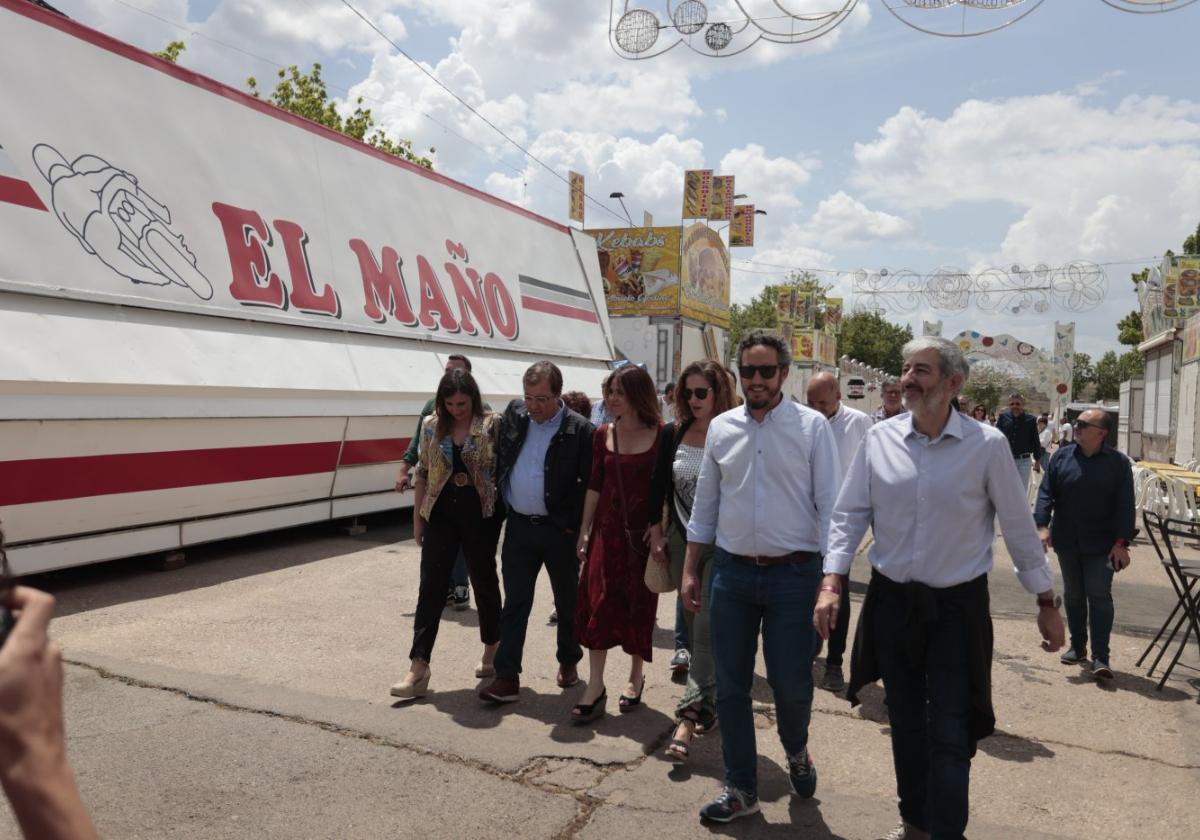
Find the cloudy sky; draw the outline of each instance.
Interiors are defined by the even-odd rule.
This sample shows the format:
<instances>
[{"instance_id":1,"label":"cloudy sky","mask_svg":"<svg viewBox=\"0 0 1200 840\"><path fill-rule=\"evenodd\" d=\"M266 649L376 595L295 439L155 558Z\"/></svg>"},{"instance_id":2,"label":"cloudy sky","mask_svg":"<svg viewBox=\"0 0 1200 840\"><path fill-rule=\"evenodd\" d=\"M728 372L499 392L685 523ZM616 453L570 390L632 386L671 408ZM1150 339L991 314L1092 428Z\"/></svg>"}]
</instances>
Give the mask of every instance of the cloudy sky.
<instances>
[{"instance_id":1,"label":"cloudy sky","mask_svg":"<svg viewBox=\"0 0 1200 840\"><path fill-rule=\"evenodd\" d=\"M976 38L936 38L907 29L878 0L861 0L851 17L831 35L802 46L758 45L735 58L707 59L680 47L648 61L624 61L609 46L610 0L354 0L354 5L415 60L543 162L564 175L571 168L587 176L589 226L621 225L624 217L608 193L620 190L636 222L647 209L659 224L679 221L683 169L708 167L737 177L737 189L768 214L758 217L758 248L734 250L734 300L745 301L793 267L847 272L821 276L850 298L852 272L860 268L931 273L945 265L976 272L994 266L1059 265L1077 259L1107 264L1109 294L1100 308L1078 316L1061 310L1004 317L975 310L940 316L921 310L893 318L920 327L921 318L942 318L948 334L965 328L1007 332L1047 347L1055 318L1078 321L1077 349L1094 355L1117 348L1115 322L1136 304L1129 273L1180 242L1200 221L1200 92L1193 60L1200 4L1164 15L1126 15L1097 0L1047 0L1027 18L1002 31ZM385 128L428 149L441 172L565 222L567 187L449 96L338 0L53 0L56 6L78 21L152 51L180 39L189 47L180 64L240 88L250 75L268 84L280 65L321 63L338 98L363 96ZM781 0L790 9L812 11L844 0ZM630 2L667 19L667 0L637 0ZM713 0L710 15L734 21L733 2ZM771 8L768 0L741 0L752 13ZM980 13L982 23L1005 13Z\"/></svg>"}]
</instances>

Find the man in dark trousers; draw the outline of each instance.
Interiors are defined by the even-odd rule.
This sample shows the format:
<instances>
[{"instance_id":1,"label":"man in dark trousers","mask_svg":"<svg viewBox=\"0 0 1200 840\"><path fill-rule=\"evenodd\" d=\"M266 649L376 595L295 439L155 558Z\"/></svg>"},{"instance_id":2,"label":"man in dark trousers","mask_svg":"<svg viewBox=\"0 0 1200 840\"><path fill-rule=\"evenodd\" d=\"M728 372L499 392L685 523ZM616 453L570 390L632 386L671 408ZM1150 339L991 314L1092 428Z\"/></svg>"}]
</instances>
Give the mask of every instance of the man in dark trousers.
<instances>
[{"instance_id":1,"label":"man in dark trousers","mask_svg":"<svg viewBox=\"0 0 1200 840\"><path fill-rule=\"evenodd\" d=\"M1105 444L1110 419L1102 409L1088 409L1074 422L1074 441L1060 447L1051 458L1039 488L1034 517L1045 547L1055 549L1062 572L1070 645L1061 658L1064 664L1086 665L1089 620L1093 647L1092 674L1099 679L1112 679L1108 646L1115 615L1111 590L1113 575L1130 564L1128 546L1135 533L1135 507L1132 469L1127 456Z\"/></svg>"},{"instance_id":2,"label":"man in dark trousers","mask_svg":"<svg viewBox=\"0 0 1200 840\"><path fill-rule=\"evenodd\" d=\"M523 376L524 399L511 402L502 420L498 445L496 477L509 511L501 558L505 597L501 621L501 639L495 660L495 679L478 693L482 700L503 703L518 701L524 644L539 570L544 565L549 576L557 614L557 684L564 689L578 682L577 665L583 653L576 639L574 622L580 562L575 549L591 468L594 427L589 421L566 407L561 399L563 383L561 371L549 360L533 364Z\"/></svg>"},{"instance_id":3,"label":"man in dark trousers","mask_svg":"<svg viewBox=\"0 0 1200 840\"><path fill-rule=\"evenodd\" d=\"M1022 480L1022 485L1028 494L1031 471L1041 472L1040 464L1042 449L1036 418L1024 411L1024 397L1018 393L1012 393L1008 400L1008 410L1001 413L997 420L996 426L1007 438L1018 473Z\"/></svg>"}]
</instances>

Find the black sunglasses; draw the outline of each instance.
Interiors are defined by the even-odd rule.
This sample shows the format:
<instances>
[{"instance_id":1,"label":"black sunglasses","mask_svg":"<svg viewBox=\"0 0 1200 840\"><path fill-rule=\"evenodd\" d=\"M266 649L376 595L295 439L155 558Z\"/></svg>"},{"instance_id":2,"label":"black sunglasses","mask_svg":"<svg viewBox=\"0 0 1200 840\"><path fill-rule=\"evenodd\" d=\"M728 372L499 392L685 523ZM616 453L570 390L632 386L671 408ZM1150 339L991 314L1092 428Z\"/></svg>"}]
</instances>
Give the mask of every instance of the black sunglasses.
<instances>
[{"instance_id":1,"label":"black sunglasses","mask_svg":"<svg viewBox=\"0 0 1200 840\"><path fill-rule=\"evenodd\" d=\"M738 370L740 377L744 380L752 379L756 372L764 379L769 379L775 376L781 366L778 364L771 364L767 365L739 365Z\"/></svg>"},{"instance_id":2,"label":"black sunglasses","mask_svg":"<svg viewBox=\"0 0 1200 840\"><path fill-rule=\"evenodd\" d=\"M1090 428L1102 429L1104 427L1078 419L1073 422L1073 426L1076 430L1080 430Z\"/></svg>"},{"instance_id":3,"label":"black sunglasses","mask_svg":"<svg viewBox=\"0 0 1200 840\"><path fill-rule=\"evenodd\" d=\"M696 388L684 388L681 392L685 401L691 400L693 396L701 400L706 399L711 389L708 387L700 387Z\"/></svg>"}]
</instances>

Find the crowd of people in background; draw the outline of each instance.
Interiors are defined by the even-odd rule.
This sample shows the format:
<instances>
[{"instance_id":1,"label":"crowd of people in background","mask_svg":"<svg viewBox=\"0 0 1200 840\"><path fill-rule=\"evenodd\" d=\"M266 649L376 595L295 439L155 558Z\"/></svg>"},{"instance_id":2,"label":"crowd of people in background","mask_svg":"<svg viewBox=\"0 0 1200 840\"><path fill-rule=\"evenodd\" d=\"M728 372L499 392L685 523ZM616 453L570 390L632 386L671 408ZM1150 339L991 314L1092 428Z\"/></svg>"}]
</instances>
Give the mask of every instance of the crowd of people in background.
<instances>
[{"instance_id":1,"label":"crowd of people in background","mask_svg":"<svg viewBox=\"0 0 1200 840\"><path fill-rule=\"evenodd\" d=\"M579 664L587 650L587 683L566 716L579 726L591 725L608 711L607 653L619 647L629 658L615 706L627 714L642 706L659 596L646 573L659 563L678 599L686 681L664 757L687 763L695 736L720 731L724 789L699 811L702 821L724 823L759 811L756 734L751 692L760 640L792 793L813 797L818 779L810 735L814 661L827 645L823 686L856 703L865 684L883 680L901 821L883 840L963 838L968 819L970 766L977 742L996 726L989 676L993 651L987 580L998 523L1022 587L1036 596L1038 630L1048 653L1064 648L1066 635L1047 552L1053 548L1062 570L1070 638L1062 663L1091 666L1097 679L1111 678L1112 576L1127 566L1134 530L1132 477L1128 458L1105 445L1110 419L1096 408L1060 429L1025 412L1023 396L1014 393L993 426L981 404L967 411L956 402L970 369L960 348L940 338L918 338L904 346L902 377L881 387L882 405L871 417L844 404L836 376L813 376L803 403L782 393L791 369L789 346L777 336L756 331L741 339L735 373L713 361L693 361L661 397L644 366L615 365L595 406L581 391L564 392L562 372L550 361L534 362L523 375L524 394L497 415L484 401L466 356L452 356L400 467L396 488L414 491L413 534L421 555L408 670L389 692L402 703L428 694L442 609L459 603L462 564L478 610L481 653L474 666L480 700L497 705L520 700L527 628L539 573L545 566L555 600L557 685L565 691L581 682ZM0 764L0 779L28 836L95 836L63 754L61 653L45 636L53 600L19 586L2 597L18 620L0 655L0 735L30 761ZM849 572L866 545L870 574L846 681L842 668L850 623ZM1033 513L1026 498L1033 471L1043 473Z\"/></svg>"},{"instance_id":2,"label":"crowd of people in background","mask_svg":"<svg viewBox=\"0 0 1200 840\"><path fill-rule=\"evenodd\" d=\"M1019 393L994 420L981 403L968 408L957 400L970 371L959 347L938 338L921 338L906 344L902 377L881 385L881 407L870 416L844 403L836 375L820 373L808 380L804 403L782 393L791 368L789 347L774 335L753 331L738 346L736 372L711 361L692 362L659 394L645 366L617 362L594 403L579 391L563 393L562 373L550 362L536 362L523 375L524 395L498 416L484 406L467 361L447 369L397 487L408 485L408 462L415 470L414 530L422 551L420 588L408 673L390 692L404 702L426 695L438 616L461 553L480 613L479 698L492 705L519 701L526 635L539 571L545 566L553 592L558 686L565 690L582 682L579 664L587 653L586 685L564 716L583 727L609 711L608 653L618 647L624 654L614 706L628 714L642 705L659 595L648 583L650 564L661 564L676 600L675 648L670 667L686 680L664 756L675 764L688 762L696 736L720 731L725 788L699 812L703 821L726 822L758 811L756 734L750 694L760 640L793 794L813 797L818 774L809 743L814 663L824 651L822 687L856 701L864 684L884 680L902 821L887 838L961 837L967 821L969 768L976 742L995 727L987 674L993 654L986 587L998 522L1022 586L1037 596L1039 629L1048 652L1062 648L1066 637L1045 549L1053 543L1063 565L1072 640L1063 662L1083 661L1090 633L1097 677L1111 676L1106 644L1112 623L1106 576L1096 569L1106 535L1099 517L1080 509L1077 483L1114 488L1093 500L1126 538L1121 458L1074 462L1101 454L1106 417L1082 420L1080 447L1061 446L1057 423L1029 414ZM846 680L845 663L851 624L848 575L853 558L866 552L872 570ZM1026 498L1032 472L1044 472L1036 521ZM499 562L505 596L500 604L495 555L502 520L507 520ZM1119 550L1110 570L1129 561Z\"/></svg>"}]
</instances>

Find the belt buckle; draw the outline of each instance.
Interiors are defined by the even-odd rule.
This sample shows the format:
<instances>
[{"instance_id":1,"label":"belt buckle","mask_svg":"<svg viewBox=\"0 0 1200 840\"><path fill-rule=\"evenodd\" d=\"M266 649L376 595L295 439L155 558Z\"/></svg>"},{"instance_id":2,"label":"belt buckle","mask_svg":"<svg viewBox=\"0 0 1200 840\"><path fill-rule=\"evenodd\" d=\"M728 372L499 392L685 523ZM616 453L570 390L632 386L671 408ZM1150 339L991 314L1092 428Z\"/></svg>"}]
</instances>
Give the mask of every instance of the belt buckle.
<instances>
[{"instance_id":1,"label":"belt buckle","mask_svg":"<svg viewBox=\"0 0 1200 840\"><path fill-rule=\"evenodd\" d=\"M469 476L465 473L455 473L452 478L453 484L457 487L466 487L469 482Z\"/></svg>"},{"instance_id":2,"label":"belt buckle","mask_svg":"<svg viewBox=\"0 0 1200 840\"><path fill-rule=\"evenodd\" d=\"M527 518L530 523L536 526L541 524L545 518L541 515L527 515Z\"/></svg>"},{"instance_id":3,"label":"belt buckle","mask_svg":"<svg viewBox=\"0 0 1200 840\"><path fill-rule=\"evenodd\" d=\"M755 565L761 567L765 567L770 565L770 563L765 561L770 560L766 556L760 555L755 555L753 559Z\"/></svg>"}]
</instances>

